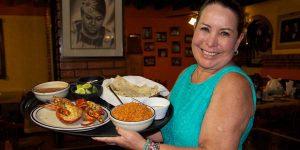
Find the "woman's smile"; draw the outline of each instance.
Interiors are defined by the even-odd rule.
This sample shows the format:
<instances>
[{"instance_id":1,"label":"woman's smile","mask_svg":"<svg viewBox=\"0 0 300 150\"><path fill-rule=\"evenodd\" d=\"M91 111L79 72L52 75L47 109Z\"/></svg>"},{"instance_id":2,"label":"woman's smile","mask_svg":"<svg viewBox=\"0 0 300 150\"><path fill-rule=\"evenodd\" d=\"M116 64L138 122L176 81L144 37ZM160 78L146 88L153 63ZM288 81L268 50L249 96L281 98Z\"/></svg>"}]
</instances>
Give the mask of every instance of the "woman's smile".
<instances>
[{"instance_id":1,"label":"woman's smile","mask_svg":"<svg viewBox=\"0 0 300 150\"><path fill-rule=\"evenodd\" d=\"M200 50L201 50L204 55L213 56L214 56L218 54L220 54L215 52L210 52L205 50L201 48Z\"/></svg>"}]
</instances>

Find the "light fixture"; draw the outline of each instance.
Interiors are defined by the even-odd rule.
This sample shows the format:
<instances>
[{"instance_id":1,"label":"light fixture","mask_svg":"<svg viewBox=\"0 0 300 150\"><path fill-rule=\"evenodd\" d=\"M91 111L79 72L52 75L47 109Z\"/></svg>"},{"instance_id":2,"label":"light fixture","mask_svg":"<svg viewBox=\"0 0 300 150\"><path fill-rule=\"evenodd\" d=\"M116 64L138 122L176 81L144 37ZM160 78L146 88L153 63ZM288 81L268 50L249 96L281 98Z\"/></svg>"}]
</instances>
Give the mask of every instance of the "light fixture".
<instances>
[{"instance_id":1,"label":"light fixture","mask_svg":"<svg viewBox=\"0 0 300 150\"><path fill-rule=\"evenodd\" d=\"M192 17L189 21L188 23L191 25L195 26L196 20L196 18Z\"/></svg>"}]
</instances>

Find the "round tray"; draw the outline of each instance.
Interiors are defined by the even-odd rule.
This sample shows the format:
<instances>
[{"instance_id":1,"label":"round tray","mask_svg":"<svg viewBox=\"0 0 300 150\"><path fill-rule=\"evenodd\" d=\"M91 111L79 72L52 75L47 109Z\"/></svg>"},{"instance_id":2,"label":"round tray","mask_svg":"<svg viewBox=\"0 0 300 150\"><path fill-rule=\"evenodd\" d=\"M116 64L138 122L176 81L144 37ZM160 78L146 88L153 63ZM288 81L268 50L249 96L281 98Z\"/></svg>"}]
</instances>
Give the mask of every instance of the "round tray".
<instances>
[{"instance_id":1,"label":"round tray","mask_svg":"<svg viewBox=\"0 0 300 150\"><path fill-rule=\"evenodd\" d=\"M115 129L115 127L111 121L109 121L109 122L102 126L100 126L91 130L85 131L78 131L74 132L74 131L54 130L50 128L47 128L56 132L66 133L66 134L82 136L96 137L109 137L116 136L118 135ZM44 103L35 98L35 97L32 92L28 92L24 97L21 104L22 104L20 109L24 112L20 112L24 115L30 116L31 112L35 110L38 105L43 104L45 104ZM155 132L160 130L171 118L173 114L173 107L171 104L166 115L166 117L160 120L154 120L152 124L146 129L139 132L143 134ZM95 102L108 109L109 110L113 108L114 106L109 104L104 100L99 97L95 99L92 100ZM66 97L71 100L75 100L74 99L70 94Z\"/></svg>"}]
</instances>

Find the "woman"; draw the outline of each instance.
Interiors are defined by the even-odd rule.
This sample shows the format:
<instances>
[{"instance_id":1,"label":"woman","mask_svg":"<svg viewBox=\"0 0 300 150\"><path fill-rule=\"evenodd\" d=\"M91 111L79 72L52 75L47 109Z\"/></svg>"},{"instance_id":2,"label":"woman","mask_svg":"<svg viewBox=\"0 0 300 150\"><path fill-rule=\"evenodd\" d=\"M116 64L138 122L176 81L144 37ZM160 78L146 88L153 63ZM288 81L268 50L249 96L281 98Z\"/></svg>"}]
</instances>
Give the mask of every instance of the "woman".
<instances>
[{"instance_id":1,"label":"woman","mask_svg":"<svg viewBox=\"0 0 300 150\"><path fill-rule=\"evenodd\" d=\"M238 67L234 65L232 59L238 52L238 47L243 38L243 19L242 12L236 3L229 0L208 0L200 10L200 15L195 30L192 42L192 50L197 63L186 68L181 74L177 80L173 88L169 98L174 108L174 114L170 121L157 133L149 137L151 141L145 139L137 133L119 128L116 129L121 136L115 137L110 137L95 138L93 139L111 144L115 144L130 149L160 149L164 150L189 149L229 150L238 149L242 149L242 145L251 129L253 124L256 100L255 94L255 90L250 78ZM164 142L160 144L154 142Z\"/></svg>"},{"instance_id":2,"label":"woman","mask_svg":"<svg viewBox=\"0 0 300 150\"><path fill-rule=\"evenodd\" d=\"M82 3L80 11L81 17L81 19L79 20L74 21L71 27L71 32L72 48L107 48L112 46L113 42L113 36L111 31L110 31L105 27L103 25L106 14L106 5L104 0L83 0Z\"/></svg>"}]
</instances>

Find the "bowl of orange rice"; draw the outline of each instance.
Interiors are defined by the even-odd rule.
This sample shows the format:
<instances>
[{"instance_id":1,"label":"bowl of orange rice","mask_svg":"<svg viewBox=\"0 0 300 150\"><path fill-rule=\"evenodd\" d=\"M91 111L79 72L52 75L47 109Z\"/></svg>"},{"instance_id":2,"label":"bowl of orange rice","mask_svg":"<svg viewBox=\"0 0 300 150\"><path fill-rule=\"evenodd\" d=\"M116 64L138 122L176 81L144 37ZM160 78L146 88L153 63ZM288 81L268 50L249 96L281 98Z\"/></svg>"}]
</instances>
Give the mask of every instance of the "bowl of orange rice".
<instances>
[{"instance_id":1,"label":"bowl of orange rice","mask_svg":"<svg viewBox=\"0 0 300 150\"><path fill-rule=\"evenodd\" d=\"M153 108L144 104L135 102L129 102L115 107L110 111L110 115L109 115L111 120L114 125L129 130L137 131L138 132L143 130L147 128L151 125L154 120L155 116L155 112Z\"/></svg>"}]
</instances>

